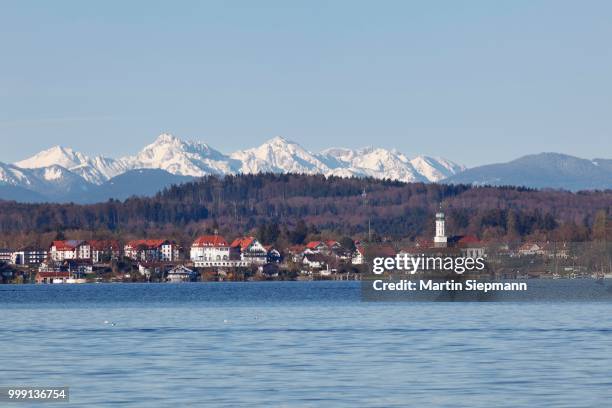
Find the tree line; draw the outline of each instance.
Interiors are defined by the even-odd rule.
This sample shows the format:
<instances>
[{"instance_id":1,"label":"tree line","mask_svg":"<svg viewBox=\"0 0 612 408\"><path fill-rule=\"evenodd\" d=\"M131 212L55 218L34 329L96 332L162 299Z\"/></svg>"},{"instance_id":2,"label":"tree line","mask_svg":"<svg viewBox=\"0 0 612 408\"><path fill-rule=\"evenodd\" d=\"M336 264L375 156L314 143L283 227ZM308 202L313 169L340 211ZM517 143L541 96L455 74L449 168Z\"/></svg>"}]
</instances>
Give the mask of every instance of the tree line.
<instances>
[{"instance_id":1,"label":"tree line","mask_svg":"<svg viewBox=\"0 0 612 408\"><path fill-rule=\"evenodd\" d=\"M172 238L187 243L199 234L216 231L229 237L247 233L259 236L267 243L299 244L312 237L349 237L374 240L416 239L433 235L433 216L440 207L447 213L448 229L451 234L473 234L488 240L557 239L579 241L592 239L598 234L609 235L612 201L612 191L573 192L522 188L414 183L368 178L346 178L291 174L260 174L254 175L210 176L165 189L153 197L133 197L124 201L112 200L102 203L87 205L46 203L32 204L0 201L0 246L31 245L45 245L59 234L72 238L115 238L124 239L154 237Z\"/></svg>"}]
</instances>

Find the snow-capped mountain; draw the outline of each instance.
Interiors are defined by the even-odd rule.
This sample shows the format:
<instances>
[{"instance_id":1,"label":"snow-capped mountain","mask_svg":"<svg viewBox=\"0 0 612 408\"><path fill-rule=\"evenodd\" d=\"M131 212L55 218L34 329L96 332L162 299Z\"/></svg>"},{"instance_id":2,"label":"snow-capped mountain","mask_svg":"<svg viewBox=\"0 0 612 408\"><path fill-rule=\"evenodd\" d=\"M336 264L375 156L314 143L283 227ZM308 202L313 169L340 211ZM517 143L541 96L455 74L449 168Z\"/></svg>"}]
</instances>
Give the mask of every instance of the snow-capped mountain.
<instances>
[{"instance_id":1,"label":"snow-capped mountain","mask_svg":"<svg viewBox=\"0 0 612 408\"><path fill-rule=\"evenodd\" d=\"M431 158L433 157L421 156L414 157L410 162L417 172L422 175L428 180L433 182L437 182L452 176L466 170L466 167L440 157Z\"/></svg>"},{"instance_id":2,"label":"snow-capped mountain","mask_svg":"<svg viewBox=\"0 0 612 408\"><path fill-rule=\"evenodd\" d=\"M121 162L126 164L128 169L136 169L140 168L165 170L172 174L197 177L213 174L222 175L236 173L240 167L240 162L232 160L218 151L203 143L184 141L170 134L162 134L153 142L136 155L121 159Z\"/></svg>"},{"instance_id":3,"label":"snow-capped mountain","mask_svg":"<svg viewBox=\"0 0 612 408\"><path fill-rule=\"evenodd\" d=\"M429 180L425 175L418 172L414 167L406 156L398 151L379 148L367 147L366 148L353 150L352 149L336 148L328 149L319 154L323 159L331 168L328 174L343 176L349 175L358 176L368 176L376 178L387 178L410 182L427 182L436 180Z\"/></svg>"},{"instance_id":4,"label":"snow-capped mountain","mask_svg":"<svg viewBox=\"0 0 612 408\"><path fill-rule=\"evenodd\" d=\"M421 156L411 159L398 151L371 147L360 149L332 148L319 153L312 153L296 143L280 137L276 137L265 142L261 146L239 151L226 155L201 142L185 141L169 134L162 134L135 155L116 159L99 156L93 158L65 147L53 147L12 165L0 164L0 186L10 186L22 188L56 199L66 193L65 200L87 201L100 196L95 190L103 187L104 193L111 199L113 186L112 179L137 169L152 169L167 172L168 176L160 177L159 185L149 186L138 191L151 191L165 187L172 180L179 180L169 176L199 177L207 175L224 175L242 173L258 173L262 172L320 174L347 177L352 176L363 177L386 178L409 182L434 182L460 172L463 167L444 159ZM148 173L145 183L150 184L155 178ZM130 180L137 178L139 173L131 172ZM80 198L79 194L87 191L87 197Z\"/></svg>"},{"instance_id":5,"label":"snow-capped mountain","mask_svg":"<svg viewBox=\"0 0 612 408\"><path fill-rule=\"evenodd\" d=\"M287 140L281 137L276 137L267 141L259 147L235 152L229 156L241 164L240 169L240 173L258 173L263 172L286 173L297 173L316 174L328 172L330 169L314 155L303 148L298 144Z\"/></svg>"},{"instance_id":6,"label":"snow-capped mountain","mask_svg":"<svg viewBox=\"0 0 612 408\"><path fill-rule=\"evenodd\" d=\"M61 166L52 164L46 167L30 169L22 168L8 164L0 163L0 186L5 186L16 187L34 192L50 199L63 201L63 197L72 197L76 195L86 194L94 189L96 186L88 182L81 176Z\"/></svg>"},{"instance_id":7,"label":"snow-capped mountain","mask_svg":"<svg viewBox=\"0 0 612 408\"><path fill-rule=\"evenodd\" d=\"M73 172L79 175L88 182L96 184L100 184L115 176L128 170L128 167L121 161L116 160L100 156L91 158L79 152L75 152L70 148L56 146L43 151L27 159L15 163L15 166L26 169L30 169L43 168L51 166L60 166Z\"/></svg>"}]
</instances>

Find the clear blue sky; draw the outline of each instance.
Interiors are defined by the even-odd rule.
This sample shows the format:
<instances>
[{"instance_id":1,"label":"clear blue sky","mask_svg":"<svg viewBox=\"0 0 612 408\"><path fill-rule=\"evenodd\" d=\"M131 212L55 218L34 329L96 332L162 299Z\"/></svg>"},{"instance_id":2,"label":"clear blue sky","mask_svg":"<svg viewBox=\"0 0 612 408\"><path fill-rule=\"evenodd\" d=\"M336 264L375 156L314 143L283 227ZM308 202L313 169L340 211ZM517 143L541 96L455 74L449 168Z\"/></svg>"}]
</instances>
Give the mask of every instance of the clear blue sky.
<instances>
[{"instance_id":1,"label":"clear blue sky","mask_svg":"<svg viewBox=\"0 0 612 408\"><path fill-rule=\"evenodd\" d=\"M92 154L115 156L134 153L164 130L184 138L204 141L224 152L255 146L280 134L314 151L331 146L359 147L365 145L395 147L411 155L419 153L440 155L471 166L543 151L555 151L586 157L612 157L612 1L287 1L149 2L145 1L3 1L0 18L0 161L11 162L58 143Z\"/></svg>"}]
</instances>

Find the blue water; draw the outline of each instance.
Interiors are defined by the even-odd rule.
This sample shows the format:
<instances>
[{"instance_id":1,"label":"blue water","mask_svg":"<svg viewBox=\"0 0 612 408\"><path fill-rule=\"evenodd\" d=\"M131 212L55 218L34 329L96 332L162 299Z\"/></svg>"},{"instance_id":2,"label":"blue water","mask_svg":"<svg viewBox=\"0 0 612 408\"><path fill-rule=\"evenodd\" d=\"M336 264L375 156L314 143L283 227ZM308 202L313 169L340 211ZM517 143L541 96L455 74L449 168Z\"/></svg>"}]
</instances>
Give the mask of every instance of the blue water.
<instances>
[{"instance_id":1,"label":"blue water","mask_svg":"<svg viewBox=\"0 0 612 408\"><path fill-rule=\"evenodd\" d=\"M462 303L409 302L386 303L361 301L359 282L267 282L253 283L51 285L0 286L0 386L70 386L71 406L181 407L186 406L441 407L606 407L612 404L612 302Z\"/></svg>"}]
</instances>

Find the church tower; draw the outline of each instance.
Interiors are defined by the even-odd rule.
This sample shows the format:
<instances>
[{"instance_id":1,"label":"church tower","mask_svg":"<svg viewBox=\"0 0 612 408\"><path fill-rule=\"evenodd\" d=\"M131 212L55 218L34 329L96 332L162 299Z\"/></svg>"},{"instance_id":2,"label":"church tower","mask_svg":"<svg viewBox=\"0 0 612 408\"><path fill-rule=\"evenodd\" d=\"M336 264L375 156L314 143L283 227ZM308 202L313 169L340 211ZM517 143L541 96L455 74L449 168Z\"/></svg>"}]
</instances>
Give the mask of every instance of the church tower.
<instances>
[{"instance_id":1,"label":"church tower","mask_svg":"<svg viewBox=\"0 0 612 408\"><path fill-rule=\"evenodd\" d=\"M445 215L441 210L436 213L436 233L434 239L434 243L435 247L447 247L447 237L445 233Z\"/></svg>"}]
</instances>

